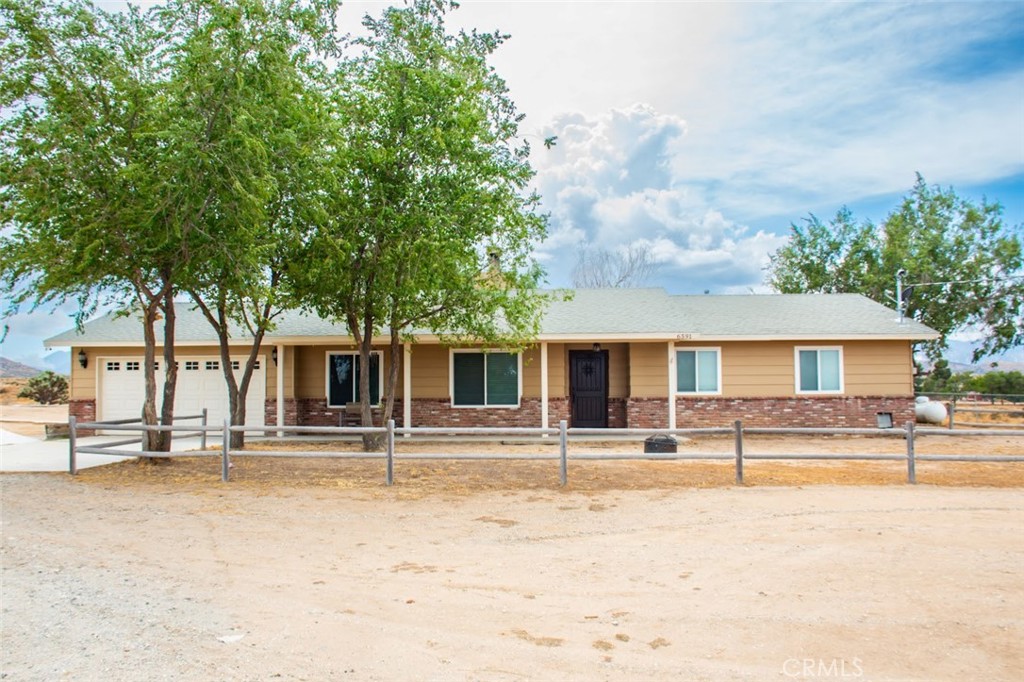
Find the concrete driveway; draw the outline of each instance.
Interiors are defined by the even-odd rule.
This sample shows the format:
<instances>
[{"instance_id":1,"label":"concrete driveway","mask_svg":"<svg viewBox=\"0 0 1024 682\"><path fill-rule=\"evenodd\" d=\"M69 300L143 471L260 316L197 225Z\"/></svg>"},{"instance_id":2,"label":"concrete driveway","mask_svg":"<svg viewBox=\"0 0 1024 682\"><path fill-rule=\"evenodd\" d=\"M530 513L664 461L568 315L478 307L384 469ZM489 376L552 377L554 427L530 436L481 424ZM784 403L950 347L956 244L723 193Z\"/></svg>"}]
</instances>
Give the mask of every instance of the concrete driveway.
<instances>
[{"instance_id":1,"label":"concrete driveway","mask_svg":"<svg viewBox=\"0 0 1024 682\"><path fill-rule=\"evenodd\" d=\"M0 472L67 472L69 468L69 443L68 439L43 440L14 434L0 429ZM104 465L132 458L79 453L77 457L78 468L86 468ZM81 445L95 445L112 439L108 436L84 438L78 440Z\"/></svg>"}]
</instances>

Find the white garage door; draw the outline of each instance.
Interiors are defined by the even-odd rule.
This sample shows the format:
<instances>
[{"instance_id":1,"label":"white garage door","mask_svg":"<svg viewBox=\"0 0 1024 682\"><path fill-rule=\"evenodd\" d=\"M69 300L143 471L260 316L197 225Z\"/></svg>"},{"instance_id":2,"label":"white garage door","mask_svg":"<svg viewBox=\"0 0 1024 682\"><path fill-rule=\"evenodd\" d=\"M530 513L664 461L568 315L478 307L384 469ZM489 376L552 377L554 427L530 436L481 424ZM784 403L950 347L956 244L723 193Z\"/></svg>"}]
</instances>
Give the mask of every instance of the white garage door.
<instances>
[{"instance_id":1,"label":"white garage door","mask_svg":"<svg viewBox=\"0 0 1024 682\"><path fill-rule=\"evenodd\" d=\"M208 410L208 424L221 424L230 414L228 395L219 357L191 357L179 359L174 413L178 416L199 415L204 407ZM99 377L100 383L98 412L100 421L140 418L145 394L145 382L141 359L137 357L99 357ZM265 369L259 360L251 380L246 402L246 425L264 425L266 385ZM157 398L158 412L162 396L164 371L160 360L157 373L158 389ZM233 359L236 378L241 376L244 359ZM190 420L184 424L194 424L199 422Z\"/></svg>"}]
</instances>

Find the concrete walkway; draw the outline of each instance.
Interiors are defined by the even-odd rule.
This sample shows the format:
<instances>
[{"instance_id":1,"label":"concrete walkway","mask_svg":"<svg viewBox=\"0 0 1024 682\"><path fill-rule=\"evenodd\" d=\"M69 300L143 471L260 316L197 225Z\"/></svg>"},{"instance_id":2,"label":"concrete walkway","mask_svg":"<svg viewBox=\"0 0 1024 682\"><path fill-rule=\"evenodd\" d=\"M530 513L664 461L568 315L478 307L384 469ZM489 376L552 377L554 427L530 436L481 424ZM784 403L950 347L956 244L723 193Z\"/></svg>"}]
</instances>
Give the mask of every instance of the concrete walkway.
<instances>
[{"instance_id":1,"label":"concrete walkway","mask_svg":"<svg viewBox=\"0 0 1024 682\"><path fill-rule=\"evenodd\" d=\"M0 438L0 472L69 472L69 443L68 439L44 440L32 439L28 442L8 442L8 439ZM77 467L81 469L105 465L133 458L129 456L113 456L82 453L77 453ZM112 436L108 435L79 438L77 443L81 446L96 446L116 440L122 440L125 436ZM174 440L174 452L198 449L200 444L199 437L178 439ZM129 451L140 448L138 445L125 445L115 449Z\"/></svg>"}]
</instances>

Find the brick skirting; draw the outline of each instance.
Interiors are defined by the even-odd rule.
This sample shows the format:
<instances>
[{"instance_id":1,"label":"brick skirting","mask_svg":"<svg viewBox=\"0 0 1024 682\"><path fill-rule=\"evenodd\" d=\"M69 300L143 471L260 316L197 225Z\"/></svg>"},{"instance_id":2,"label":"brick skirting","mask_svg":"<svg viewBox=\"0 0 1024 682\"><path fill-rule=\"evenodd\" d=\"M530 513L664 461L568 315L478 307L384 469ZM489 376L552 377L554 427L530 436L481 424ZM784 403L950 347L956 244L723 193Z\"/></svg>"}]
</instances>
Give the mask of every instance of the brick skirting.
<instances>
[{"instance_id":1,"label":"brick skirting","mask_svg":"<svg viewBox=\"0 0 1024 682\"><path fill-rule=\"evenodd\" d=\"M738 418L748 426L769 427L876 427L878 412L892 413L894 426L914 419L913 397L851 396L814 396L786 398L733 398L709 397L676 399L677 428L688 428L729 426ZM454 408L448 399L416 399L412 406L412 422L414 426L438 427L451 426L474 427L539 427L541 423L541 401L537 398L524 398L518 408ZM608 428L668 428L668 400L663 398L610 398L608 405ZM338 426L342 408L328 408L325 399L302 398L285 400L285 424L316 426ZM555 428L563 418L571 424L570 405L568 398L554 398L549 401L549 424ZM72 413L82 421L95 419L95 401L72 401ZM276 424L276 400L266 400L266 425ZM401 426L403 421L402 400L396 400L394 410L395 425Z\"/></svg>"},{"instance_id":2,"label":"brick skirting","mask_svg":"<svg viewBox=\"0 0 1024 682\"><path fill-rule=\"evenodd\" d=\"M805 396L790 398L676 398L677 428L690 428L731 426L736 419L742 420L745 426L768 427L873 428L877 426L877 412L891 413L894 426L899 426L914 419L914 396L885 397L881 396Z\"/></svg>"},{"instance_id":3,"label":"brick skirting","mask_svg":"<svg viewBox=\"0 0 1024 682\"><path fill-rule=\"evenodd\" d=\"M96 419L96 401L93 399L77 400L69 400L69 417L74 416L78 422L94 422ZM95 431L91 429L76 429L76 435L85 437L95 435Z\"/></svg>"}]
</instances>

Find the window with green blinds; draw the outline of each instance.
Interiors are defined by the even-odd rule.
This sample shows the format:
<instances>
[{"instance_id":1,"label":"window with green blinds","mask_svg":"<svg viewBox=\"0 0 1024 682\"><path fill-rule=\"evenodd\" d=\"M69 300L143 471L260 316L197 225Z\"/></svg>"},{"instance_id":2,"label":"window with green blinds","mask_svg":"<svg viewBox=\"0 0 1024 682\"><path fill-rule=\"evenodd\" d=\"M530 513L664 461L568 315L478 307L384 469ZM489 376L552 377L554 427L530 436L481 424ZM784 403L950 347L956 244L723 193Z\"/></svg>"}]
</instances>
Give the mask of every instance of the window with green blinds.
<instances>
[{"instance_id":1,"label":"window with green blinds","mask_svg":"<svg viewBox=\"0 0 1024 682\"><path fill-rule=\"evenodd\" d=\"M452 366L453 376L453 406L516 406L519 401L519 364L517 355L510 353L455 352L453 356Z\"/></svg>"},{"instance_id":2,"label":"window with green blinds","mask_svg":"<svg viewBox=\"0 0 1024 682\"><path fill-rule=\"evenodd\" d=\"M360 359L358 353L338 353L328 355L328 405L332 407L343 407L346 403L359 401L359 384L361 372ZM370 356L370 395L371 403L375 405L380 403L381 367L380 352L372 352Z\"/></svg>"},{"instance_id":3,"label":"window with green blinds","mask_svg":"<svg viewBox=\"0 0 1024 682\"><path fill-rule=\"evenodd\" d=\"M840 349L799 349L798 354L798 386L799 392L842 392L842 367Z\"/></svg>"},{"instance_id":4,"label":"window with green blinds","mask_svg":"<svg viewBox=\"0 0 1024 682\"><path fill-rule=\"evenodd\" d=\"M711 349L705 350L681 350L676 352L677 378L677 393L717 393L719 389L719 350Z\"/></svg>"}]
</instances>

